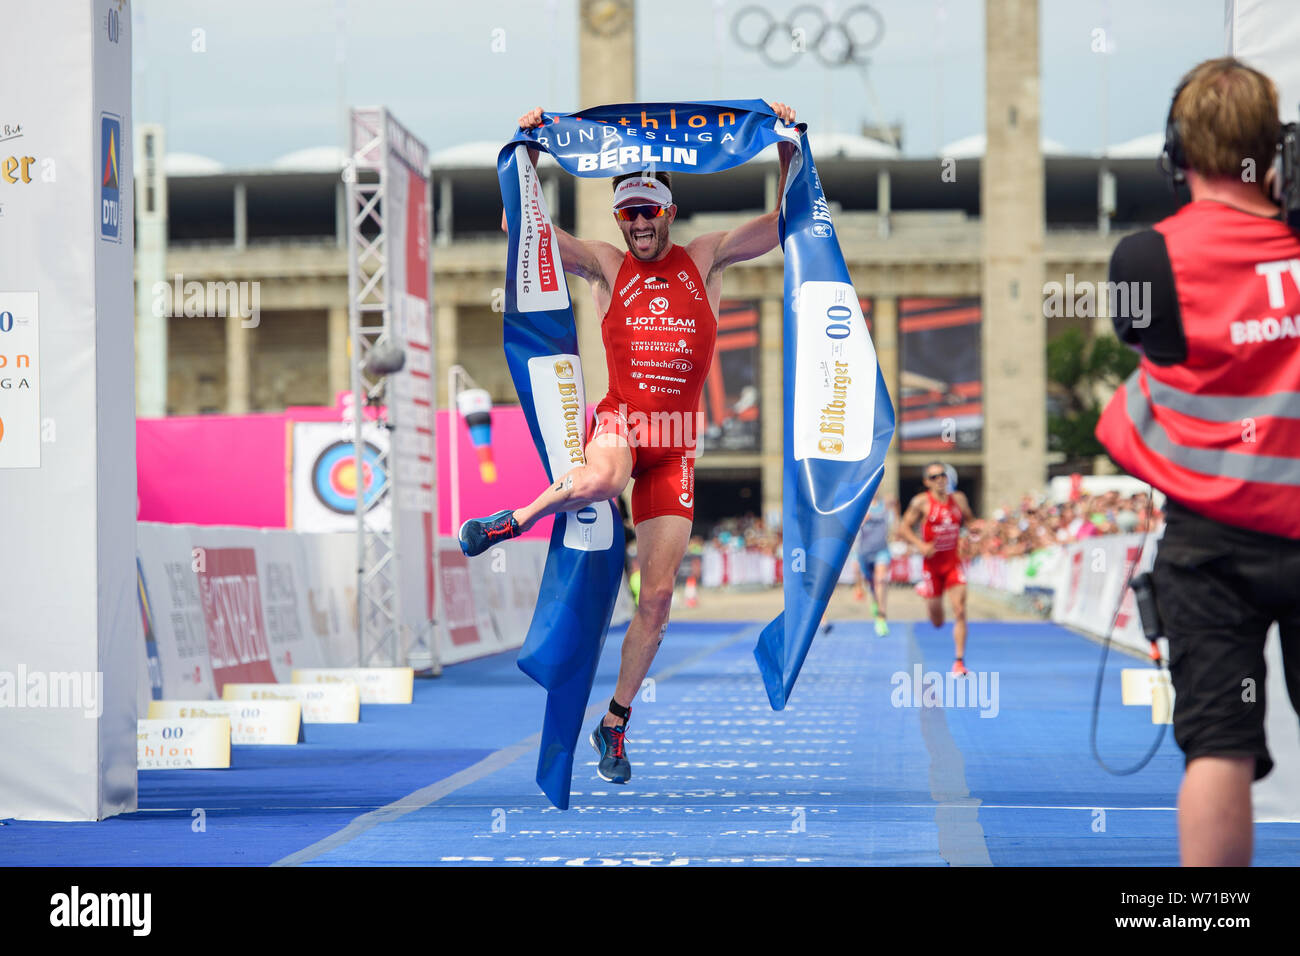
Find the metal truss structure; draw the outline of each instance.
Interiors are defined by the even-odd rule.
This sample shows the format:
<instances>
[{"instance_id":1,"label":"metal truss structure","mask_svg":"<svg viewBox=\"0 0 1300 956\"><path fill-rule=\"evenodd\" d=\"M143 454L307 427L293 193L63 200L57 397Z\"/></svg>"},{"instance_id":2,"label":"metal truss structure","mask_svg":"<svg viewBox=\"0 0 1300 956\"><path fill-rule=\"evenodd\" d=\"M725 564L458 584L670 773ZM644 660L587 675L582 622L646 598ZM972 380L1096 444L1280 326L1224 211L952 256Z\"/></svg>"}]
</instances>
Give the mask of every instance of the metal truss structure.
<instances>
[{"instance_id":1,"label":"metal truss structure","mask_svg":"<svg viewBox=\"0 0 1300 956\"><path fill-rule=\"evenodd\" d=\"M367 361L378 342L392 342L392 310L388 292L388 245L384 226L386 173L386 111L381 108L364 108L351 111L351 155L343 173L346 183L349 325L351 346L349 358L353 399L356 500L358 580L357 593L359 666L398 665L401 641L396 508L382 509L366 503L366 470L377 469L387 476L383 492L395 506L392 476L393 441L375 448L370 462L365 461L366 444L363 433L368 409L375 409L377 427L392 430L392 401L384 406L389 376L368 374Z\"/></svg>"}]
</instances>

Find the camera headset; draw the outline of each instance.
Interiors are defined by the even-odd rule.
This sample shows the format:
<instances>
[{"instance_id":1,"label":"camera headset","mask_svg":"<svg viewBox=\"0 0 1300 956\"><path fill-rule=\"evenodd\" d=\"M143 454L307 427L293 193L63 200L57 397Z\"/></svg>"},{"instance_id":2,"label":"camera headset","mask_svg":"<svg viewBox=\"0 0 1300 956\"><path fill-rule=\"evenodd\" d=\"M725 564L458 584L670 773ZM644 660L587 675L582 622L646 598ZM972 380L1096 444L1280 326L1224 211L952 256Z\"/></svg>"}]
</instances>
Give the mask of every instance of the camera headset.
<instances>
[{"instance_id":1,"label":"camera headset","mask_svg":"<svg viewBox=\"0 0 1300 956\"><path fill-rule=\"evenodd\" d=\"M1158 162L1161 170L1169 181L1171 187L1177 196L1177 187L1186 183L1185 171L1188 167L1179 123L1174 114L1176 103L1188 85L1188 80L1184 79L1175 90L1167 114L1164 143Z\"/></svg>"}]
</instances>

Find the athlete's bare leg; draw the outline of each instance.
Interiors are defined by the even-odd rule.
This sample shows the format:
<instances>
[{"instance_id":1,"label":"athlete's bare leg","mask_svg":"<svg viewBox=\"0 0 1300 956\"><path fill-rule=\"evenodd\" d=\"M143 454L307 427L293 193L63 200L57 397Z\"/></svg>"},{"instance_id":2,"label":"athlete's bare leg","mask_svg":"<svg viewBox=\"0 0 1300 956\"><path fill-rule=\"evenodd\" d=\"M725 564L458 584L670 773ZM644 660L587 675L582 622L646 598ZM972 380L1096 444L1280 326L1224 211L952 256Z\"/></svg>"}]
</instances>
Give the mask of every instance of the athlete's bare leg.
<instances>
[{"instance_id":1,"label":"athlete's bare leg","mask_svg":"<svg viewBox=\"0 0 1300 956\"><path fill-rule=\"evenodd\" d=\"M942 599L942 595L935 597L926 599L926 605L930 621L936 628L941 627L944 623L944 612Z\"/></svg>"},{"instance_id":2,"label":"athlete's bare leg","mask_svg":"<svg viewBox=\"0 0 1300 956\"><path fill-rule=\"evenodd\" d=\"M886 603L888 565L877 563L874 567L874 574L873 587L880 616L886 617Z\"/></svg>"},{"instance_id":3,"label":"athlete's bare leg","mask_svg":"<svg viewBox=\"0 0 1300 956\"><path fill-rule=\"evenodd\" d=\"M954 617L954 640L956 652L955 656L959 659L963 658L967 635L966 600L966 585L953 585L949 591Z\"/></svg>"},{"instance_id":4,"label":"athlete's bare leg","mask_svg":"<svg viewBox=\"0 0 1300 956\"><path fill-rule=\"evenodd\" d=\"M554 482L530 504L513 512L521 532L525 531L543 517L562 511L576 511L591 504L611 499L621 493L630 479L633 463L631 452L626 440L615 433L605 432L590 440L585 448L586 464L575 467Z\"/></svg>"},{"instance_id":5,"label":"athlete's bare leg","mask_svg":"<svg viewBox=\"0 0 1300 956\"><path fill-rule=\"evenodd\" d=\"M636 525L637 552L642 571L640 601L623 640L619 676L613 699L623 707L629 707L640 689L656 654L668 621L674 583L689 540L692 522L681 515L665 515L644 520ZM608 711L603 719L606 726L615 726L621 721Z\"/></svg>"}]
</instances>

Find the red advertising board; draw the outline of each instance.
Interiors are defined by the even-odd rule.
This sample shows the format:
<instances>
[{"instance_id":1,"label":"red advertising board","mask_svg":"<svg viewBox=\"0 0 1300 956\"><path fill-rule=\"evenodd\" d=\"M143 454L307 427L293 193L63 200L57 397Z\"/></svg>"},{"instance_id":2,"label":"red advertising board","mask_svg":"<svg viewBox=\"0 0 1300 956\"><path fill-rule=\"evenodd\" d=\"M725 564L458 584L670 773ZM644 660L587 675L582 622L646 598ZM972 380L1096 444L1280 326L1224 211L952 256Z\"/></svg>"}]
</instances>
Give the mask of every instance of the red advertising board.
<instances>
[{"instance_id":1,"label":"red advertising board","mask_svg":"<svg viewBox=\"0 0 1300 956\"><path fill-rule=\"evenodd\" d=\"M218 549L196 548L193 555L215 688L219 696L225 683L276 682L271 666L254 550L250 548L230 548Z\"/></svg>"},{"instance_id":2,"label":"red advertising board","mask_svg":"<svg viewBox=\"0 0 1300 956\"><path fill-rule=\"evenodd\" d=\"M444 602L441 619L453 644L459 646L479 643L480 639L467 559L458 549L443 549L440 555L441 588L439 592Z\"/></svg>"}]
</instances>

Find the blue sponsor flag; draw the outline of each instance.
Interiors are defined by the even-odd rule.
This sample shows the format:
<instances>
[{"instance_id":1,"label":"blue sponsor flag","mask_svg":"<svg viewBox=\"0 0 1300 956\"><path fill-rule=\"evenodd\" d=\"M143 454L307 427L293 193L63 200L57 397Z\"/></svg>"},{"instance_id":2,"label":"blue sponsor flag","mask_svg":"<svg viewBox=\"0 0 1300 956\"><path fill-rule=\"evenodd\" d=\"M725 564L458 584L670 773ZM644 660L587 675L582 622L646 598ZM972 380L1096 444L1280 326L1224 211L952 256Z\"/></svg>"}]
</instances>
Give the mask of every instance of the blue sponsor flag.
<instances>
[{"instance_id":1,"label":"blue sponsor flag","mask_svg":"<svg viewBox=\"0 0 1300 956\"><path fill-rule=\"evenodd\" d=\"M526 148L548 152L568 173L606 178L647 169L706 174L739 166L780 141L795 147L780 216L780 236L785 255L784 388L784 612L762 632L755 653L772 708L784 708L880 476L894 424L893 410L839 246L803 126L786 128L763 100L613 105L567 114L545 113L541 129L519 130L499 154L498 169L509 234L504 341L508 364L537 448L552 481L582 460L587 402L601 397L584 395L574 321L552 222ZM612 502L556 518L537 605L518 666L549 690L537 780L554 805L567 809L574 751L623 570L623 533ZM578 407L578 438L571 425Z\"/></svg>"}]
</instances>

